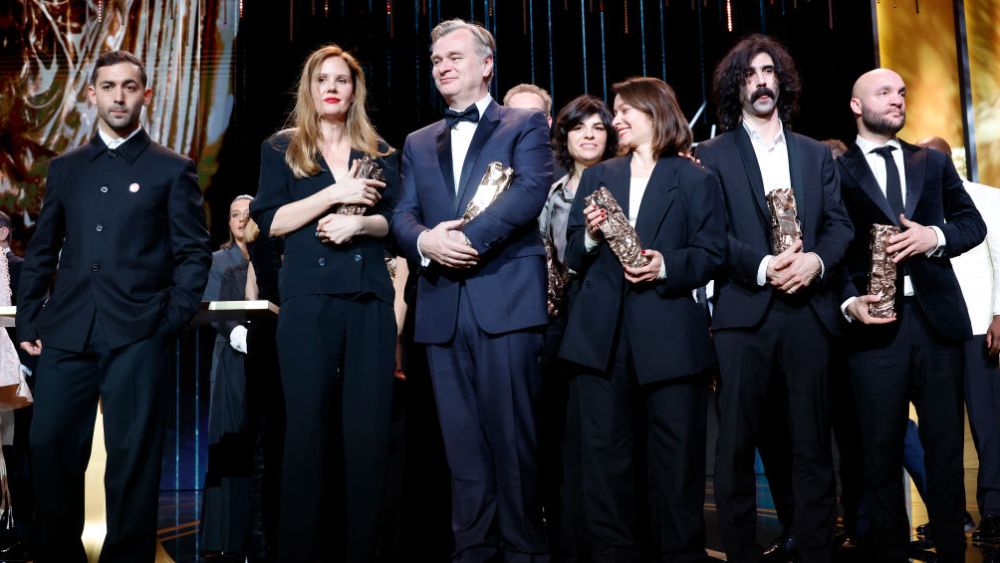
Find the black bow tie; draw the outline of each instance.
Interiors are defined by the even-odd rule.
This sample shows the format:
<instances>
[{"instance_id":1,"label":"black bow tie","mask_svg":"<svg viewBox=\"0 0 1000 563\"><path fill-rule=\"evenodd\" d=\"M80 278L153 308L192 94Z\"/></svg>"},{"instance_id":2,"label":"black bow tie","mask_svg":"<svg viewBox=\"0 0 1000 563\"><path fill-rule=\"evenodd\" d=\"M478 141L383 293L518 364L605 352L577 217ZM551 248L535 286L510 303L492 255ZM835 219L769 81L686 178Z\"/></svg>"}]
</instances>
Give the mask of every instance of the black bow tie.
<instances>
[{"instance_id":1,"label":"black bow tie","mask_svg":"<svg viewBox=\"0 0 1000 563\"><path fill-rule=\"evenodd\" d=\"M458 123L462 121L469 121L477 124L480 118L478 108L474 103L462 112L458 112L451 109L446 109L444 113L444 117L449 128L453 127Z\"/></svg>"}]
</instances>

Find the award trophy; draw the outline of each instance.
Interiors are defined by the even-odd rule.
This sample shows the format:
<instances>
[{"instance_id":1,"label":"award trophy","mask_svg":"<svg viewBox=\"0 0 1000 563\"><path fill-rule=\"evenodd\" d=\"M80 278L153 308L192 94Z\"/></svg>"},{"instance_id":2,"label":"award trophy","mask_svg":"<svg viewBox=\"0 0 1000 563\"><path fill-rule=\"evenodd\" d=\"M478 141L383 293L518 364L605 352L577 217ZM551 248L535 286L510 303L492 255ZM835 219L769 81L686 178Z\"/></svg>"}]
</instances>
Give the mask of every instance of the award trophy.
<instances>
[{"instance_id":1,"label":"award trophy","mask_svg":"<svg viewBox=\"0 0 1000 563\"><path fill-rule=\"evenodd\" d=\"M767 204L771 215L772 239L775 254L779 254L793 245L795 241L800 240L802 235L799 223L797 219L797 208L793 190L789 188L776 188L766 195Z\"/></svg>"},{"instance_id":2,"label":"award trophy","mask_svg":"<svg viewBox=\"0 0 1000 563\"><path fill-rule=\"evenodd\" d=\"M879 296L879 301L869 304L869 314L876 318L892 318L895 314L894 302L896 294L896 283L897 267L886 250L889 245L888 239L900 232L899 228L893 225L873 224L871 230L871 240L870 244L871 256L871 267L868 285L868 294Z\"/></svg>"},{"instance_id":3,"label":"award trophy","mask_svg":"<svg viewBox=\"0 0 1000 563\"><path fill-rule=\"evenodd\" d=\"M600 228L612 251L624 266L637 267L645 266L649 262L649 258L641 254L642 246L638 236L618 202L606 187L602 186L583 199L587 205L594 205L607 211L607 217Z\"/></svg>"}]
</instances>

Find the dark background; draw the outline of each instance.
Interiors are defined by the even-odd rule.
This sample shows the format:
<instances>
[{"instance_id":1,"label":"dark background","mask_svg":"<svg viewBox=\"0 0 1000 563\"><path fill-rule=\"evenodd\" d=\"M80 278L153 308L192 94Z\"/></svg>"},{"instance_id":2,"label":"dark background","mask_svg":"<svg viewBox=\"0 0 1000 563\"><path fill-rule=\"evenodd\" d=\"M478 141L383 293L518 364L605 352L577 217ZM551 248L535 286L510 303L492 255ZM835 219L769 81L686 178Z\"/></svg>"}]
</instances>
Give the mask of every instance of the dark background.
<instances>
[{"instance_id":1,"label":"dark background","mask_svg":"<svg viewBox=\"0 0 1000 563\"><path fill-rule=\"evenodd\" d=\"M232 63L235 98L232 119L221 150L219 169L205 195L211 208L213 241L220 243L227 239L227 205L236 194L257 192L260 143L285 124L303 62L319 46L334 42L354 53L364 66L369 92L369 114L383 138L400 150L408 133L440 118L444 106L434 87L429 64L429 32L440 20L456 17L478 21L495 33L498 45L493 95L499 100L508 88L523 81L537 84L553 94L553 114L573 97L586 92L605 98L613 82L641 74L663 78L676 90L682 109L690 120L711 94L711 75L716 63L734 43L749 33L764 32L781 40L795 58L804 88L799 113L792 122L793 129L816 138L854 139L854 126L848 108L849 91L856 77L876 64L870 2L819 0L731 0L732 31L728 31L725 0L477 0L465 1L419 0L245 0ZM696 141L708 138L716 118L712 103L693 125Z\"/></svg>"}]
</instances>

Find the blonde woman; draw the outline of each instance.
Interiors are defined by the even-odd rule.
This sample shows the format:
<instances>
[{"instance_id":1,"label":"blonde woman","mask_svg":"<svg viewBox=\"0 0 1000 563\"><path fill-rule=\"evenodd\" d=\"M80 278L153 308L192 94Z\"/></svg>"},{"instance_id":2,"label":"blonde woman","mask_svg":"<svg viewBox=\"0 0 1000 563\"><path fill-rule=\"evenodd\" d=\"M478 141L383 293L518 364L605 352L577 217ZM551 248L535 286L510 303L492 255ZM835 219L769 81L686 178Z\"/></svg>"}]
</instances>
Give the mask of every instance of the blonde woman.
<instances>
[{"instance_id":1,"label":"blonde woman","mask_svg":"<svg viewBox=\"0 0 1000 563\"><path fill-rule=\"evenodd\" d=\"M325 560L366 561L373 560L376 522L383 486L388 445L396 334L393 310L393 287L384 262L384 245L398 177L396 153L378 137L365 112L366 91L363 70L353 56L333 44L313 52L303 67L289 128L279 132L263 143L259 190L250 212L264 235L284 238L284 259L278 279L282 301L276 334L287 416L277 560L284 562ZM365 156L375 159L383 171L386 182L356 177L359 162ZM367 209L363 215L342 215L334 212L340 205L364 205Z\"/></svg>"}]
</instances>

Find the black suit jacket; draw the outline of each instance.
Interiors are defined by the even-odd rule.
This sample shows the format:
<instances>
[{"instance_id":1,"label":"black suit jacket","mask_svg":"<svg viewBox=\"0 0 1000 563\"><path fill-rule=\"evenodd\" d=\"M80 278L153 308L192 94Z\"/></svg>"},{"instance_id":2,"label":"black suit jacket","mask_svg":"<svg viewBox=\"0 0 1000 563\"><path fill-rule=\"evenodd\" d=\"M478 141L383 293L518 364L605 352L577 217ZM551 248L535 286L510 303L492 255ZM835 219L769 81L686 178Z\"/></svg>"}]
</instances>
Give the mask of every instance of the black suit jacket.
<instances>
[{"instance_id":1,"label":"black suit jacket","mask_svg":"<svg viewBox=\"0 0 1000 563\"><path fill-rule=\"evenodd\" d=\"M922 225L940 227L947 241L940 256L914 256L905 261L915 292L916 300L938 336L947 340L966 340L972 335L970 322L964 298L949 260L982 243L987 228L948 156L940 152L920 148L901 141L906 179L905 217ZM838 160L844 200L857 234L848 251L845 281L842 289L841 300L866 294L870 265L870 231L873 224L899 224L873 174L860 148L855 144ZM897 286L897 295L902 296L902 284ZM853 326L854 330L863 330L869 327Z\"/></svg>"},{"instance_id":2,"label":"black suit jacket","mask_svg":"<svg viewBox=\"0 0 1000 563\"><path fill-rule=\"evenodd\" d=\"M603 185L610 190L627 215L629 211L630 167L631 155L612 159L588 168L583 174L570 215L567 238L566 263L583 281L569 314L560 354L564 358L594 370L605 371L611 367L620 318L628 327L629 342L638 380L642 384L701 373L714 367L715 359L705 309L693 299L692 290L705 285L724 263L726 242L724 222L718 183L710 173L686 159L675 156L661 158L655 166L645 190L636 223L636 230L644 248L658 250L663 256L666 278L633 286L625 280L623 267L606 242L601 242L594 253L586 253L585 245L584 198Z\"/></svg>"},{"instance_id":3,"label":"black suit jacket","mask_svg":"<svg viewBox=\"0 0 1000 563\"><path fill-rule=\"evenodd\" d=\"M51 161L42 209L22 267L18 300L17 341L32 341L40 337L45 345L76 352L83 350L95 310L99 316L110 347L119 347L152 335L163 322L174 332L179 331L198 308L211 260L202 198L193 161L151 141L142 130L116 150L108 150L100 137Z\"/></svg>"},{"instance_id":4,"label":"black suit jacket","mask_svg":"<svg viewBox=\"0 0 1000 563\"><path fill-rule=\"evenodd\" d=\"M284 260L279 271L279 286L282 299L305 295L348 295L372 293L380 300L393 303L394 290L385 263L385 240L365 236L355 237L350 243L337 245L322 243L315 235L315 223L308 223L299 229L284 236ZM261 169L257 196L251 204L251 214L265 237L269 233L274 215L281 206L310 196L336 182L324 160L317 154L322 172L298 180L284 160L291 137L291 130L285 130L276 134L261 145ZM376 159L386 179L386 187L381 191L382 199L365 214L380 214L389 222L397 195L399 180L397 151ZM364 156L360 151L351 150L350 163ZM381 142L379 148L383 153L392 148Z\"/></svg>"},{"instance_id":5,"label":"black suit jacket","mask_svg":"<svg viewBox=\"0 0 1000 563\"><path fill-rule=\"evenodd\" d=\"M770 221L760 169L748 134L742 125L697 146L697 154L702 163L720 178L728 226L728 264L716 281L712 326L715 330L754 327L763 319L776 290L769 284L757 285L757 272L762 259L773 252ZM829 148L813 139L791 132L786 128L785 133L792 184L803 238L803 252L815 252L824 263L825 273L795 297L809 302L827 329L837 335L841 329L835 284L836 274L853 234L851 224L841 199L836 169Z\"/></svg>"}]
</instances>

